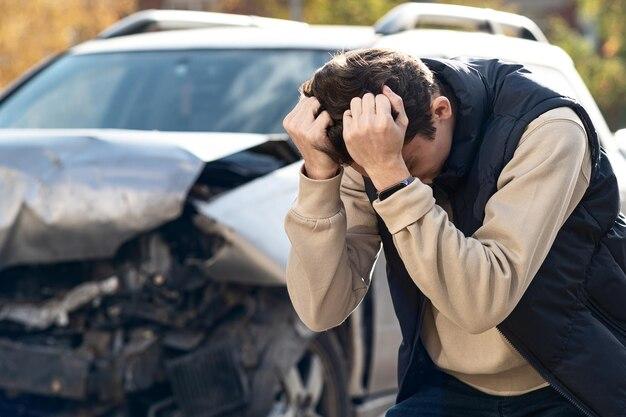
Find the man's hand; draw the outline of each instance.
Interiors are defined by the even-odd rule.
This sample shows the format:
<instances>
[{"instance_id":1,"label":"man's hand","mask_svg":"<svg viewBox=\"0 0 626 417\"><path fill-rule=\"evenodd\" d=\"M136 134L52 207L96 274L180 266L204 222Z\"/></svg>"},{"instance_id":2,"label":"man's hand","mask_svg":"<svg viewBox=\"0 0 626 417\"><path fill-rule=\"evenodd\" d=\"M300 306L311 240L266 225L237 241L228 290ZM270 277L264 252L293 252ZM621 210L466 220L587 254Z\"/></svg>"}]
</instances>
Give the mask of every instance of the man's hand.
<instances>
[{"instance_id":1,"label":"man's hand","mask_svg":"<svg viewBox=\"0 0 626 417\"><path fill-rule=\"evenodd\" d=\"M370 93L365 94L362 98L354 97L350 104L350 109L343 113L343 135L347 149L354 161L363 168L379 191L399 182L410 175L401 154L408 122L401 97L396 94L388 87L384 85L383 93L375 96ZM392 114L392 107L399 114L394 121Z\"/></svg>"},{"instance_id":2,"label":"man's hand","mask_svg":"<svg viewBox=\"0 0 626 417\"><path fill-rule=\"evenodd\" d=\"M320 107L319 101L314 97L302 97L293 109L283 120L283 126L299 150L305 162L305 169L307 176L313 179L327 179L336 175L339 169L339 165L323 152L317 149L316 146L323 148L329 146L329 140L326 133L326 129L333 123L328 112L322 111L316 118L315 115Z\"/></svg>"}]
</instances>

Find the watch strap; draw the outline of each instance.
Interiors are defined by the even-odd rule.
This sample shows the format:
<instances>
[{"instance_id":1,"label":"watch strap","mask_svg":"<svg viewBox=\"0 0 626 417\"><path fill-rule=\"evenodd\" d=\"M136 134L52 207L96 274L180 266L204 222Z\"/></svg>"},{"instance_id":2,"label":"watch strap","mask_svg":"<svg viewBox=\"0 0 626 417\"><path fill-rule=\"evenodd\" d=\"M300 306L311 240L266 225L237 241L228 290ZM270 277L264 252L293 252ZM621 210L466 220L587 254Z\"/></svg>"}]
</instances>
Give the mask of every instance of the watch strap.
<instances>
[{"instance_id":1,"label":"watch strap","mask_svg":"<svg viewBox=\"0 0 626 417\"><path fill-rule=\"evenodd\" d=\"M415 178L411 176L397 183L378 192L378 198L380 202L387 198L391 195L399 190L404 188L413 182Z\"/></svg>"}]
</instances>

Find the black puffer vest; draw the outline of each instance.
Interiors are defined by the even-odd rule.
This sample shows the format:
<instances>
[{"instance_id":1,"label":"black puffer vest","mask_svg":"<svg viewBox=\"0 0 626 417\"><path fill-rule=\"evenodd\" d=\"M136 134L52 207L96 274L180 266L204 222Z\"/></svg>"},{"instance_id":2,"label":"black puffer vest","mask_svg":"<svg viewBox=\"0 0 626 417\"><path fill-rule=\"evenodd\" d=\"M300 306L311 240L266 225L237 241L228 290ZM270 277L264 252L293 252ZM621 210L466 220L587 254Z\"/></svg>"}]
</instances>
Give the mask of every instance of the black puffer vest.
<instances>
[{"instance_id":1,"label":"black puffer vest","mask_svg":"<svg viewBox=\"0 0 626 417\"><path fill-rule=\"evenodd\" d=\"M527 125L547 110L565 106L572 108L584 123L589 140L592 160L592 174L587 192L560 230L548 255L521 300L511 314L497 327L510 342L553 387L586 414L599 417L626 417L626 224L619 212L619 196L617 182L588 115L580 105L545 86L523 67L494 60L474 60L467 62L425 59L426 64L452 91L456 99L456 124L451 152L440 175L434 181L433 188L441 187L450 198L455 226L470 237L483 223L485 204L495 192L498 176L511 158ZM397 252L384 222L379 218L379 229L387 262L387 274L395 311L404 337L399 350L398 366L399 390L397 401L405 399L430 380L429 371L434 366L424 349L419 337L424 308L424 296L414 284ZM371 202L377 197L371 181L364 179Z\"/></svg>"}]
</instances>

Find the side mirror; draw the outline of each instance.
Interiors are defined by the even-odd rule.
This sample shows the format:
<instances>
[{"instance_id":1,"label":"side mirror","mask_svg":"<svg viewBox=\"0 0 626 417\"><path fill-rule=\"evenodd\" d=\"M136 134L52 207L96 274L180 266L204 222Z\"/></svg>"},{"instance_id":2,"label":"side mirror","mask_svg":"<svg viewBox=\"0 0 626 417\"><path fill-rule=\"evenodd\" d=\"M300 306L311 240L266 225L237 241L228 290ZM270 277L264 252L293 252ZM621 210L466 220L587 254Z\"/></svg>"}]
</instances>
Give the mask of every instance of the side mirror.
<instances>
[{"instance_id":1,"label":"side mirror","mask_svg":"<svg viewBox=\"0 0 626 417\"><path fill-rule=\"evenodd\" d=\"M615 132L614 136L615 140L616 143L621 154L626 158L626 127Z\"/></svg>"}]
</instances>

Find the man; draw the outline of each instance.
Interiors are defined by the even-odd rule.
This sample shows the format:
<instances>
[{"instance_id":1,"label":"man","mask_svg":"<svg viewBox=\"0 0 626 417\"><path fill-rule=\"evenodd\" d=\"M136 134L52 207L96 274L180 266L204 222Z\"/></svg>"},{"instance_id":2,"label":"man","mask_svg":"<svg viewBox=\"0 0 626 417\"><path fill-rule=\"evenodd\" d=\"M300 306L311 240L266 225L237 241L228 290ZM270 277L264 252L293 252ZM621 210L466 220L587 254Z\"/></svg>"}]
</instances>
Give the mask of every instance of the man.
<instances>
[{"instance_id":1,"label":"man","mask_svg":"<svg viewBox=\"0 0 626 417\"><path fill-rule=\"evenodd\" d=\"M539 83L526 68L493 60L454 61L417 59L390 50L368 49L337 55L303 85L303 97L283 123L304 157L298 197L284 224L292 245L287 271L287 285L294 307L304 323L317 332L337 326L355 309L368 290L370 273L382 240L391 294L403 337L398 360L399 391L396 404L386 416L581 416L617 417L626 415L626 286L622 222L618 218L619 198L615 178L600 148L593 126L582 107Z\"/></svg>"}]
</instances>

